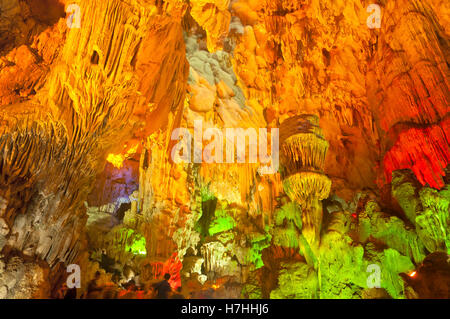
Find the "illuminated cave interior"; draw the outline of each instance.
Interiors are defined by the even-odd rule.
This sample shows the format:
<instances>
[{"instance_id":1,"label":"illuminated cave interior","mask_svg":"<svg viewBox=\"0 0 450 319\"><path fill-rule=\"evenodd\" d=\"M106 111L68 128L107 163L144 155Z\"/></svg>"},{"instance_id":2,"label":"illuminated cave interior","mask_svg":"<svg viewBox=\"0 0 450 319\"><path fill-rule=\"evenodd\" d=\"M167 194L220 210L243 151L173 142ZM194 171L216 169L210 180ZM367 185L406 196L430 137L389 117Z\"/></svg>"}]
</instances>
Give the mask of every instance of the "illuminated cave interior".
<instances>
[{"instance_id":1,"label":"illuminated cave interior","mask_svg":"<svg viewBox=\"0 0 450 319\"><path fill-rule=\"evenodd\" d=\"M62 298L64 285L76 284L76 298L155 298L151 287L169 273L171 289L185 298L314 299L384 299L449 298L450 276L450 114L450 1L441 0L0 0L0 299ZM93 293L89 287L94 282L103 289Z\"/></svg>"}]
</instances>

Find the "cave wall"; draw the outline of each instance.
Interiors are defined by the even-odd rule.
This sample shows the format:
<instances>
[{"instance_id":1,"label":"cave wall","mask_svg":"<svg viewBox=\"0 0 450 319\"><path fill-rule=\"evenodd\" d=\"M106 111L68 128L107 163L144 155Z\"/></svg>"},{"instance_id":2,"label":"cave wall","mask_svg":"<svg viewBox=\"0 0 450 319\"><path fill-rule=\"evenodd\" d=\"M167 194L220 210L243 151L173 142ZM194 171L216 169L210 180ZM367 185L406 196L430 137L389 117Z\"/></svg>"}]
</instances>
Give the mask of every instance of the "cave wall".
<instances>
[{"instance_id":1,"label":"cave wall","mask_svg":"<svg viewBox=\"0 0 450 319\"><path fill-rule=\"evenodd\" d=\"M120 149L120 140L134 136L131 132L140 113L132 114L136 104L137 110L147 103L162 103L166 108L172 99L176 106L176 94L183 91L185 60L181 38L166 39L167 46L178 48L162 53L150 48L161 45L148 35L158 33L160 37L170 30L181 37L181 27L172 21L176 14L169 18L165 10L177 12L183 11L176 6L164 8L138 2L126 3L119 1L78 1L82 14L82 28L69 30L65 19L56 19L55 24L44 29L38 22L29 21L36 25L36 34L24 42L15 41L16 48L5 47L2 82L15 77L15 72L24 72L23 80L27 83L31 80L26 74L30 72L44 81L42 88L35 82L37 94L19 101L15 98L17 87L2 86L2 96L7 104L2 105L1 119L2 175L1 197L3 205L1 217L7 229L2 245L6 262L15 253L38 262L43 261L52 269L59 263L85 263L86 241L83 236L87 218L84 202L93 185L95 177L104 167L108 150ZM156 77L165 77L181 80L173 80L161 87L155 83L144 92L138 91L140 80L139 72L151 72ZM56 48L57 58L50 56L47 64L39 55L51 55L52 46L46 48L39 42L55 28L56 38L60 32L62 40ZM171 69L154 69L147 54L149 49L155 56L155 60L174 60L179 66L170 63ZM27 11L8 6L7 19ZM7 285L8 297L18 296L13 285ZM163 125L165 113L159 110L161 120L153 126ZM39 72L31 72L28 68L37 68ZM56 46L57 41L46 40ZM176 92L167 96L169 90ZM50 285L56 284L49 278ZM56 5L64 7L63 2ZM139 57L140 53L147 56Z\"/></svg>"},{"instance_id":2,"label":"cave wall","mask_svg":"<svg viewBox=\"0 0 450 319\"><path fill-rule=\"evenodd\" d=\"M382 14L381 29L367 27L369 1L278 0L274 1L235 0L105 1L71 1L81 8L81 28L68 28L65 8L70 1L0 1L0 250L0 297L48 296L63 277L53 275L71 263L79 263L91 273L97 268L87 257L102 247L124 267L128 259L137 268L168 262L175 254L183 264L182 277L187 281L223 285L223 278L243 285L242 294L249 297L329 297L339 295L357 299L377 293L364 290L365 269L372 261L383 265L387 293L394 298L406 297L399 273L412 270L429 252L448 252L448 181L446 175L449 158L449 5L444 1L378 1ZM285 195L281 174L259 175L258 164L173 163L171 151L176 142L171 135L175 128L194 130L194 121L202 121L203 128L277 128L287 119L300 114L316 114L325 139L329 144L323 170L331 181L331 193L323 203L324 221L319 249L311 254L302 234L301 209ZM16 263L26 268L20 273L39 273L42 285L12 280ZM137 144L136 152L119 168L106 163L109 155L125 155ZM127 251L136 234L145 238L145 257ZM131 204L121 219L117 214L121 201ZM348 277L334 278L335 270L349 267ZM348 259L333 263L334 256L349 255ZM264 274L272 279L262 284ZM314 257L324 262L315 266Z\"/></svg>"}]
</instances>

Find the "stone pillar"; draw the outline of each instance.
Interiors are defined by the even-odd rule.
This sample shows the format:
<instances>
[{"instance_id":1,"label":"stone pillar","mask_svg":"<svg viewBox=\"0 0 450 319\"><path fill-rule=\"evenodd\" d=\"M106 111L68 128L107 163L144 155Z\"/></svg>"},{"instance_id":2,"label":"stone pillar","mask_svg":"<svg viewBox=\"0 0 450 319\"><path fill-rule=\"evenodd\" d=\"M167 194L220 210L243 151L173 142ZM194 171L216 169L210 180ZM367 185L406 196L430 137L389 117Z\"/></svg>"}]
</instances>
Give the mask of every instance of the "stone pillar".
<instances>
[{"instance_id":1,"label":"stone pillar","mask_svg":"<svg viewBox=\"0 0 450 319\"><path fill-rule=\"evenodd\" d=\"M280 127L280 160L283 168L282 172L283 184L284 190L291 200L299 204L302 209L302 233L313 252L317 250L320 240L320 232L322 220L322 207L321 200L327 198L329 194L331 186L331 180L323 173L323 169L326 153L328 149L328 142L324 139L321 128L319 126L319 118L315 115L311 115L305 114L289 118L282 123Z\"/></svg>"}]
</instances>

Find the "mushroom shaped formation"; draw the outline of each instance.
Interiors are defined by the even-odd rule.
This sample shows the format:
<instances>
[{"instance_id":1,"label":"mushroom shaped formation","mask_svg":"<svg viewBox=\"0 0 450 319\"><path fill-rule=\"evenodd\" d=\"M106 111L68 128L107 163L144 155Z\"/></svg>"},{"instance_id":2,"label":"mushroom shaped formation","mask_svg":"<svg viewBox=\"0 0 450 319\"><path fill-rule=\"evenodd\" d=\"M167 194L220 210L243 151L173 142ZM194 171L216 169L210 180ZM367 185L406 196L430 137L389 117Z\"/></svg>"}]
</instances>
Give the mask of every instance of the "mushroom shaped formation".
<instances>
[{"instance_id":1,"label":"mushroom shaped formation","mask_svg":"<svg viewBox=\"0 0 450 319\"><path fill-rule=\"evenodd\" d=\"M319 118L315 115L303 114L286 119L280 126L280 141L281 147L280 158L283 169L282 173L284 190L291 200L299 204L302 209L302 233L309 245L314 251L318 246L320 239L320 230L322 222L322 206L320 201L328 197L331 186L331 181L323 172L324 163L329 144L323 137L322 130L319 126Z\"/></svg>"}]
</instances>

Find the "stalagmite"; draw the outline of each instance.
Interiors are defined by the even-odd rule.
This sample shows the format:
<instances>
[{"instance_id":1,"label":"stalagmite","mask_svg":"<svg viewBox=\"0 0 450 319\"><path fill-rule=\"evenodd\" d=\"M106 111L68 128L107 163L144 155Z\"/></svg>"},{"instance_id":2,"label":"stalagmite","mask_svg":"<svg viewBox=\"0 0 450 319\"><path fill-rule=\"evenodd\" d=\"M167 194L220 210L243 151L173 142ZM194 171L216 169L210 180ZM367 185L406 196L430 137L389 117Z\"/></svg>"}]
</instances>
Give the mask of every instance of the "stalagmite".
<instances>
[{"instance_id":1,"label":"stalagmite","mask_svg":"<svg viewBox=\"0 0 450 319\"><path fill-rule=\"evenodd\" d=\"M331 181L323 172L323 167L328 146L328 142L324 139L320 128L318 124L318 117L314 115L299 115L286 120L280 125L281 162L285 169L284 173L283 184L286 193L290 198L301 206L302 210L302 232L310 246L316 250L320 240L320 233L322 221L322 207L320 201L328 197L331 186Z\"/></svg>"}]
</instances>

